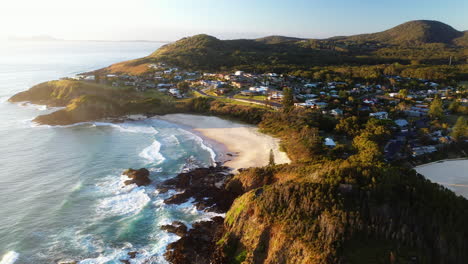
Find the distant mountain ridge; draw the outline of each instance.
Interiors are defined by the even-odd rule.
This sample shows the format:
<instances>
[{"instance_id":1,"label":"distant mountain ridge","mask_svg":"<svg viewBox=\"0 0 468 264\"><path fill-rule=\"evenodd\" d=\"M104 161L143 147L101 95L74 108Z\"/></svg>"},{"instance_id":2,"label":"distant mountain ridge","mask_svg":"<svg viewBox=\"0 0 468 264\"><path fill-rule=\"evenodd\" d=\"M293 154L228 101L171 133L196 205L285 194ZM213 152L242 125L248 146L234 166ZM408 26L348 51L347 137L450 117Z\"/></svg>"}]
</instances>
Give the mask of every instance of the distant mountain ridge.
<instances>
[{"instance_id":1,"label":"distant mountain ridge","mask_svg":"<svg viewBox=\"0 0 468 264\"><path fill-rule=\"evenodd\" d=\"M215 71L225 69L241 69L253 71L269 71L318 66L337 65L369 65L394 63L409 64L414 60L424 64L437 65L447 64L450 58L454 65L466 64L468 60L468 31L459 31L448 25L438 21L420 20L407 22L387 30L375 33L335 37L324 39L307 39L283 36L270 36L254 39L221 40L213 36L202 34L184 38L163 46L145 58L126 63L120 63L118 67L109 68L108 72L123 72L141 65L158 61L167 63L189 69Z\"/></svg>"},{"instance_id":2,"label":"distant mountain ridge","mask_svg":"<svg viewBox=\"0 0 468 264\"><path fill-rule=\"evenodd\" d=\"M454 41L458 38L463 37L464 33L459 31L448 25L438 21L424 20L416 20L401 24L388 30L381 32L369 34L363 34L346 37L343 39L352 40L356 40L373 41L396 44L415 43L437 43L454 44Z\"/></svg>"}]
</instances>

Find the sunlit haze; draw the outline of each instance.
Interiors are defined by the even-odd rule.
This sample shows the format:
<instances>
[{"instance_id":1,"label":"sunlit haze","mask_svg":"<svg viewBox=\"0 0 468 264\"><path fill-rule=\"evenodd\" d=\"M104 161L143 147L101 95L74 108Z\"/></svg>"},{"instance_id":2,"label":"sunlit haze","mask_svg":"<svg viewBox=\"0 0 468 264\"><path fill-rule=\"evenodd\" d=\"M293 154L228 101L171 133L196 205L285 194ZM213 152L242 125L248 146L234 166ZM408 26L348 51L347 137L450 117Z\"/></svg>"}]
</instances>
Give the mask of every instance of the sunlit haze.
<instances>
[{"instance_id":1,"label":"sunlit haze","mask_svg":"<svg viewBox=\"0 0 468 264\"><path fill-rule=\"evenodd\" d=\"M177 0L84 0L80 1L58 0L17 0L15 1L2 1L0 12L0 39L11 37L27 37L45 35L57 38L71 40L173 40L189 35L205 33L222 38L248 38L269 35L284 35L302 37L318 38L380 31L410 20L423 19L437 20L451 25L459 30L468 30L468 22L464 13L458 11L467 9L467 2L462 0L440 1L431 0L427 1L418 0L412 1L397 0L390 3L386 2L366 0L362 1L318 0L268 1L264 0L256 1L240 0L236 1L204 0L199 1Z\"/></svg>"}]
</instances>

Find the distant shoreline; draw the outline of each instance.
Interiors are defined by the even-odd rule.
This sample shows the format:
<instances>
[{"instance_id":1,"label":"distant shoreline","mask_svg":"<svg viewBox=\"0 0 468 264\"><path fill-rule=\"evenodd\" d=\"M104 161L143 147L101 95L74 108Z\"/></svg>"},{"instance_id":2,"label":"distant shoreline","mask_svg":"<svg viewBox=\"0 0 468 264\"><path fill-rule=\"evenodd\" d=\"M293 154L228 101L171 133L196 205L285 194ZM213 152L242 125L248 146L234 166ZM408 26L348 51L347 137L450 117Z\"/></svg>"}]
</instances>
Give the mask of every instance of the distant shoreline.
<instances>
[{"instance_id":1,"label":"distant shoreline","mask_svg":"<svg viewBox=\"0 0 468 264\"><path fill-rule=\"evenodd\" d=\"M154 43L169 43L174 41L153 40L75 40L53 39L30 39L24 38L26 39L5 39L2 41L5 41L11 43L50 43L71 42L94 42L117 43L122 42L127 43L134 42L138 42L143 43L141 42ZM0 39L1 42L2 40L3 39Z\"/></svg>"}]
</instances>

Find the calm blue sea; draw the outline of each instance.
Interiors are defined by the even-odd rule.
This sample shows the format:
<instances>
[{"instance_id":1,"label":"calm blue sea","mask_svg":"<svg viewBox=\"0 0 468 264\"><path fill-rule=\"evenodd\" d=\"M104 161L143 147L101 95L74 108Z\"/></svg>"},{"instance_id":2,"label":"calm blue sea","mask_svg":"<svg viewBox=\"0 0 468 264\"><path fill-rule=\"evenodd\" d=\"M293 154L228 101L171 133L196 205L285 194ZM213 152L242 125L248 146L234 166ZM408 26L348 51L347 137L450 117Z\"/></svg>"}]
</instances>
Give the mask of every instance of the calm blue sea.
<instances>
[{"instance_id":1,"label":"calm blue sea","mask_svg":"<svg viewBox=\"0 0 468 264\"><path fill-rule=\"evenodd\" d=\"M168 243L178 238L160 230L159 226L178 220L189 222L209 218L206 213L199 212L189 203L177 206L165 206L162 201L167 195L158 194L154 187L123 186L121 173L124 169L145 167L150 169L152 179L157 182L174 176L188 166L207 166L212 164L215 154L208 144L192 133L176 125L155 119L113 124L96 122L64 127L37 126L30 121L38 115L54 111L43 106L7 103L7 99L15 93L25 90L38 83L103 67L119 61L146 56L162 45L157 43L93 42L55 42L51 43L21 43L0 45L0 264L30 264L55 263L66 260L75 260L81 263L121 263L119 259L127 259L127 252L138 251L137 258L130 263L165 263L162 256Z\"/></svg>"}]
</instances>

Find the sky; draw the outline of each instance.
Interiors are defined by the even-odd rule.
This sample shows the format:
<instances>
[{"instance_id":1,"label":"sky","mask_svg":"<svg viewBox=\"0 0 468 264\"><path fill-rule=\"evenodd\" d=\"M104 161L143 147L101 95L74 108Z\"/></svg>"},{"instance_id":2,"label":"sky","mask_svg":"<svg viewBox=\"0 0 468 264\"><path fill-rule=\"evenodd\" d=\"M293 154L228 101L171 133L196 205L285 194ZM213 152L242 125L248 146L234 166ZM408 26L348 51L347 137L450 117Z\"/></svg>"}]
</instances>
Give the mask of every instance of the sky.
<instances>
[{"instance_id":1,"label":"sky","mask_svg":"<svg viewBox=\"0 0 468 264\"><path fill-rule=\"evenodd\" d=\"M394 0L390 1L368 0L154 0L0 0L0 38L6 38L10 36L25 37L41 35L47 35L62 39L73 40L148 40L171 41L187 36L203 33L213 35L221 39L244 38L252 38L273 35L281 35L311 38L324 38L341 35L349 35L382 31L407 21L420 19L437 20L448 24L459 30L468 30L468 18L465 13L468 9L468 0Z\"/></svg>"}]
</instances>

